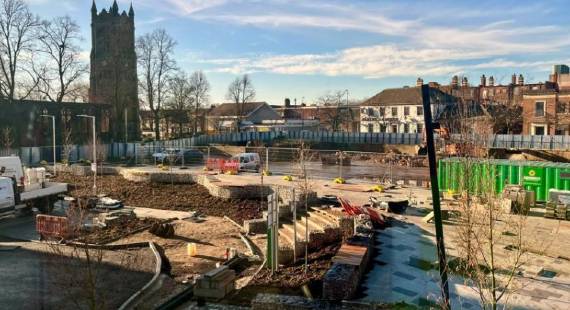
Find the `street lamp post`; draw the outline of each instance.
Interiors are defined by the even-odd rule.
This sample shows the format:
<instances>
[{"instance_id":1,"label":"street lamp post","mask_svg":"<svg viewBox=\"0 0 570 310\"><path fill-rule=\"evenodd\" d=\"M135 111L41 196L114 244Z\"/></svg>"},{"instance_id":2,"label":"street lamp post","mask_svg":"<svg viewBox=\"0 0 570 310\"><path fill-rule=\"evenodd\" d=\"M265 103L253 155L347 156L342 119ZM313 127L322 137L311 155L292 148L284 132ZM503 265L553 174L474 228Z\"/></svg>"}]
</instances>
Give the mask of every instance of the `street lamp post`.
<instances>
[{"instance_id":1,"label":"street lamp post","mask_svg":"<svg viewBox=\"0 0 570 310\"><path fill-rule=\"evenodd\" d=\"M93 149L93 160L92 167L94 167L93 172L94 177L93 180L93 193L95 197L97 194L97 185L96 183L97 173L96 142L96 120L95 116L83 115L77 115L77 117L90 118L92 121L92 129Z\"/></svg>"},{"instance_id":2,"label":"street lamp post","mask_svg":"<svg viewBox=\"0 0 570 310\"><path fill-rule=\"evenodd\" d=\"M53 161L54 177L56 174L56 144L55 125L55 116L51 115L39 115L42 117L52 118L52 135L53 155Z\"/></svg>"}]
</instances>

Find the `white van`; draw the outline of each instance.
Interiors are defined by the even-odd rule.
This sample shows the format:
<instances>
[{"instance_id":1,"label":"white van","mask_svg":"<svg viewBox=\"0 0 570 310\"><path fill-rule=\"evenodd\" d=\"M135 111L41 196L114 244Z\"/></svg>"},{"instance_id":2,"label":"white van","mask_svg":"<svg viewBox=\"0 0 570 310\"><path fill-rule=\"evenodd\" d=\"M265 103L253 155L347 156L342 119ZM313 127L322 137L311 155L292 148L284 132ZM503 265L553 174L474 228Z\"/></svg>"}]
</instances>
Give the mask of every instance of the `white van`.
<instances>
[{"instance_id":1,"label":"white van","mask_svg":"<svg viewBox=\"0 0 570 310\"><path fill-rule=\"evenodd\" d=\"M239 162L239 170L242 171L252 171L259 172L259 171L261 167L261 162L260 157L258 153L242 153L237 155L236 155L231 158L233 160L238 160Z\"/></svg>"}]
</instances>

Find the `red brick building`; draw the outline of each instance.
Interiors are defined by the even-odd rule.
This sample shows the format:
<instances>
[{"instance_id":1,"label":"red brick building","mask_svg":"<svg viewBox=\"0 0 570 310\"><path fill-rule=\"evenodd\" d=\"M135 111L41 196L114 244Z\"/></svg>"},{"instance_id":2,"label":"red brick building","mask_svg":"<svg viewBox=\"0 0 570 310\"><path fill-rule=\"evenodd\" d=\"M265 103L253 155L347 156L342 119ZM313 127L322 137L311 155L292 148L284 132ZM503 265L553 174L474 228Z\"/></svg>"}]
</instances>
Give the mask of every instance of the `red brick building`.
<instances>
[{"instance_id":1,"label":"red brick building","mask_svg":"<svg viewBox=\"0 0 570 310\"><path fill-rule=\"evenodd\" d=\"M526 91L523 96L523 134L528 135L570 135L570 71L567 65L556 65L547 84L554 86L552 88L540 89L534 89Z\"/></svg>"}]
</instances>

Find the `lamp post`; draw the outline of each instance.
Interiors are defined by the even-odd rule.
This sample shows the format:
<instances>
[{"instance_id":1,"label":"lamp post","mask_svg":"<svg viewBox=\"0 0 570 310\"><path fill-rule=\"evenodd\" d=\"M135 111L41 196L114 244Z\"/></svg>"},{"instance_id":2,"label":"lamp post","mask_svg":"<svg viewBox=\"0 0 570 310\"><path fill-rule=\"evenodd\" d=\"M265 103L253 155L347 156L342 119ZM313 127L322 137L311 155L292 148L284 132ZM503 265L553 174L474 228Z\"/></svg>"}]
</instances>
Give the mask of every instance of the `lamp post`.
<instances>
[{"instance_id":1,"label":"lamp post","mask_svg":"<svg viewBox=\"0 0 570 310\"><path fill-rule=\"evenodd\" d=\"M55 125L55 116L51 115L39 115L42 117L52 118L52 135L53 155L53 161L54 177L56 174L56 144Z\"/></svg>"},{"instance_id":2,"label":"lamp post","mask_svg":"<svg viewBox=\"0 0 570 310\"><path fill-rule=\"evenodd\" d=\"M92 119L92 129L93 149L93 157L92 170L94 174L93 183L93 193L95 197L97 194L97 186L96 182L97 172L97 168L96 147L96 120L95 116L83 115L77 115L77 117L88 118Z\"/></svg>"}]
</instances>

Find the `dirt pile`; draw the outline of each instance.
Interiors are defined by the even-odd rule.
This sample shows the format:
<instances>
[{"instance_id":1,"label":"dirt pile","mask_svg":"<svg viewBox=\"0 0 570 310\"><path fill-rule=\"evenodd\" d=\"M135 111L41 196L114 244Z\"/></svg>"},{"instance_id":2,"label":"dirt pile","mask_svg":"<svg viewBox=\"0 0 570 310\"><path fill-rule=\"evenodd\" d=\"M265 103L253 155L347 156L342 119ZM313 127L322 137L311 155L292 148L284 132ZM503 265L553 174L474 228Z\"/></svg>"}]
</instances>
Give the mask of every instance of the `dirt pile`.
<instances>
[{"instance_id":1,"label":"dirt pile","mask_svg":"<svg viewBox=\"0 0 570 310\"><path fill-rule=\"evenodd\" d=\"M295 265L281 268L272 276L270 269L264 269L257 274L250 284L252 286L266 286L286 288L298 288L313 281L320 281L332 265L332 259L340 247L340 244L336 244L325 247L317 252L309 253L307 271L305 274L303 264L304 260L299 261Z\"/></svg>"},{"instance_id":2,"label":"dirt pile","mask_svg":"<svg viewBox=\"0 0 570 310\"><path fill-rule=\"evenodd\" d=\"M138 218L134 218L123 221L118 224L102 228L96 228L79 236L76 240L84 243L97 244L105 244L122 238L128 235L150 227L154 223L160 220L149 218L140 219Z\"/></svg>"},{"instance_id":3,"label":"dirt pile","mask_svg":"<svg viewBox=\"0 0 570 310\"><path fill-rule=\"evenodd\" d=\"M162 184L146 182L134 182L126 180L120 176L102 176L97 178L98 193L103 193L112 198L120 200L127 206L182 211L197 211L208 216L227 216L239 223L249 219L260 218L266 206L255 200L227 200L210 195L206 188L197 184ZM92 193L93 178L89 176L85 177L68 174L58 174L55 181L69 183L69 195L76 197L89 197Z\"/></svg>"}]
</instances>

